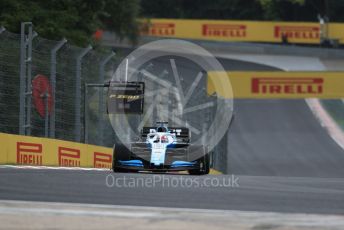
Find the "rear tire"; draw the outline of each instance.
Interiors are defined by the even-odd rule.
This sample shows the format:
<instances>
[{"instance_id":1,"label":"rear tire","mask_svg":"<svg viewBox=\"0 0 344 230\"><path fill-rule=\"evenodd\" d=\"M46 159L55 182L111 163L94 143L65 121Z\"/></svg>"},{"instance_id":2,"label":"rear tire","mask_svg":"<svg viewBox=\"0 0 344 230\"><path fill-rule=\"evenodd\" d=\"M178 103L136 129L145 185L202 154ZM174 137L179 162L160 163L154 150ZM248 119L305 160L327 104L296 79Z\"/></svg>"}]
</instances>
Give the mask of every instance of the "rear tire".
<instances>
[{"instance_id":1,"label":"rear tire","mask_svg":"<svg viewBox=\"0 0 344 230\"><path fill-rule=\"evenodd\" d=\"M209 174L210 168L210 154L205 152L205 148L203 146L204 154L198 161L199 161L198 163L200 167L198 169L194 169L188 170L189 174L192 175L204 175Z\"/></svg>"}]
</instances>

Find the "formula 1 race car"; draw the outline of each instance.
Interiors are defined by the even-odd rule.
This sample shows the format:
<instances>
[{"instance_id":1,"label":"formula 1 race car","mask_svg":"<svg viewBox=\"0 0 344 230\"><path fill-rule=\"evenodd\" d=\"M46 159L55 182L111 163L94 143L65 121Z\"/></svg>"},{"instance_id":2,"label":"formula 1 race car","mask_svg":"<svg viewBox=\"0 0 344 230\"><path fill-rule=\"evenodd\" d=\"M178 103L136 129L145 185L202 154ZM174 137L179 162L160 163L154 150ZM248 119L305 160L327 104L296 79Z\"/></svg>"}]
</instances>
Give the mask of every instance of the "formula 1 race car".
<instances>
[{"instance_id":1,"label":"formula 1 race car","mask_svg":"<svg viewBox=\"0 0 344 230\"><path fill-rule=\"evenodd\" d=\"M168 122L157 122L157 127L144 127L141 132L141 141L134 142L126 144L115 144L113 151L113 159L112 168L114 172L128 172L149 171L156 172L179 171L187 171L192 175L203 175L209 173L210 163L210 157L206 147L202 145L194 145L190 143L190 132L188 128L168 127Z\"/></svg>"}]
</instances>

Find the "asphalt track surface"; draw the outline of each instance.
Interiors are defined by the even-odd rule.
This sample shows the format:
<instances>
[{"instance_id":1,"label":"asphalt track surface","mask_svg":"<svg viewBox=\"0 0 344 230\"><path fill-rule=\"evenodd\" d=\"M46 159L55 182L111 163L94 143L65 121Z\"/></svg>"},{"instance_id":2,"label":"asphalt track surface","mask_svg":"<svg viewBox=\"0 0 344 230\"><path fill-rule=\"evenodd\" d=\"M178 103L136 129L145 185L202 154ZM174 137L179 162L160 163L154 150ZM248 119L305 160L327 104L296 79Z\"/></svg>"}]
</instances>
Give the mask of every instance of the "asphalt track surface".
<instances>
[{"instance_id":1,"label":"asphalt track surface","mask_svg":"<svg viewBox=\"0 0 344 230\"><path fill-rule=\"evenodd\" d=\"M56 170L8 169L0 169L0 199L39 201L68 202L125 205L189 208L218 209L231 210L280 212L297 213L311 213L344 214L344 179L317 178L240 176L232 184L228 183L228 178L232 179L229 175L210 176L168 175L138 174L129 174L93 171ZM142 186L142 179L154 181L156 185ZM208 186L213 184L232 185L234 187ZM109 187L105 184L108 178ZM136 179L135 185L130 183Z\"/></svg>"},{"instance_id":2,"label":"asphalt track surface","mask_svg":"<svg viewBox=\"0 0 344 230\"><path fill-rule=\"evenodd\" d=\"M328 135L315 118L303 100L235 100L235 119L228 137L228 150L227 155L228 173L238 176L237 183L232 187L210 186L198 186L210 183L210 180L220 181L233 179L231 175L205 176L136 174L113 174L109 171L41 170L25 169L0 169L0 199L46 201L88 203L169 207L201 208L214 209L289 212L335 214L344 214L344 152ZM111 187L106 186L106 179L108 175L129 180L151 180L163 177L167 180L179 181L177 186L168 186L161 181L156 182L155 186L139 186L135 188L115 186ZM265 66L229 60L221 60L226 69L233 70L266 70L271 68Z\"/></svg>"}]
</instances>

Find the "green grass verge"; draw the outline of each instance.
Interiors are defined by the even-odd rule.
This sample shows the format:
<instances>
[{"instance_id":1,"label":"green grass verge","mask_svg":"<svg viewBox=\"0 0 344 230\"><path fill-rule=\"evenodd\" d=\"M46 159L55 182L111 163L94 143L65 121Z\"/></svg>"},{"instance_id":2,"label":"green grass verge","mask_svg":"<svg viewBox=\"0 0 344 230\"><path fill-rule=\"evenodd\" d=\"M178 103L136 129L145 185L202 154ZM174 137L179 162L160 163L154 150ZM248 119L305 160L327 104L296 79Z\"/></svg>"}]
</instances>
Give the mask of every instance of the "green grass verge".
<instances>
[{"instance_id":1,"label":"green grass verge","mask_svg":"<svg viewBox=\"0 0 344 230\"><path fill-rule=\"evenodd\" d=\"M322 101L321 99L321 103L326 110L334 120L341 128L344 132L344 105L343 101L338 99L334 100L327 99L323 99Z\"/></svg>"}]
</instances>

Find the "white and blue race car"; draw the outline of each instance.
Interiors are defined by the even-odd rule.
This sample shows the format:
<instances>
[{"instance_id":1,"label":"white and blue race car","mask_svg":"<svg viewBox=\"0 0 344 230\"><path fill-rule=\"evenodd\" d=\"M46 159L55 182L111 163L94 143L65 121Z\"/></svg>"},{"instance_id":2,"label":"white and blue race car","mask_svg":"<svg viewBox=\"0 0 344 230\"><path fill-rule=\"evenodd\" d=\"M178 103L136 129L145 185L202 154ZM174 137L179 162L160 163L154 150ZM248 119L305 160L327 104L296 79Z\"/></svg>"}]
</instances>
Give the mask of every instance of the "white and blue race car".
<instances>
[{"instance_id":1,"label":"white and blue race car","mask_svg":"<svg viewBox=\"0 0 344 230\"><path fill-rule=\"evenodd\" d=\"M112 167L114 172L127 172L150 171L156 172L179 171L187 171L193 175L203 175L209 173L210 163L210 157L206 147L201 145L194 145L190 143L190 132L188 128L168 127L168 122L157 122L157 127L144 127L141 132L141 141L124 144L115 144L113 151L113 162Z\"/></svg>"}]
</instances>

